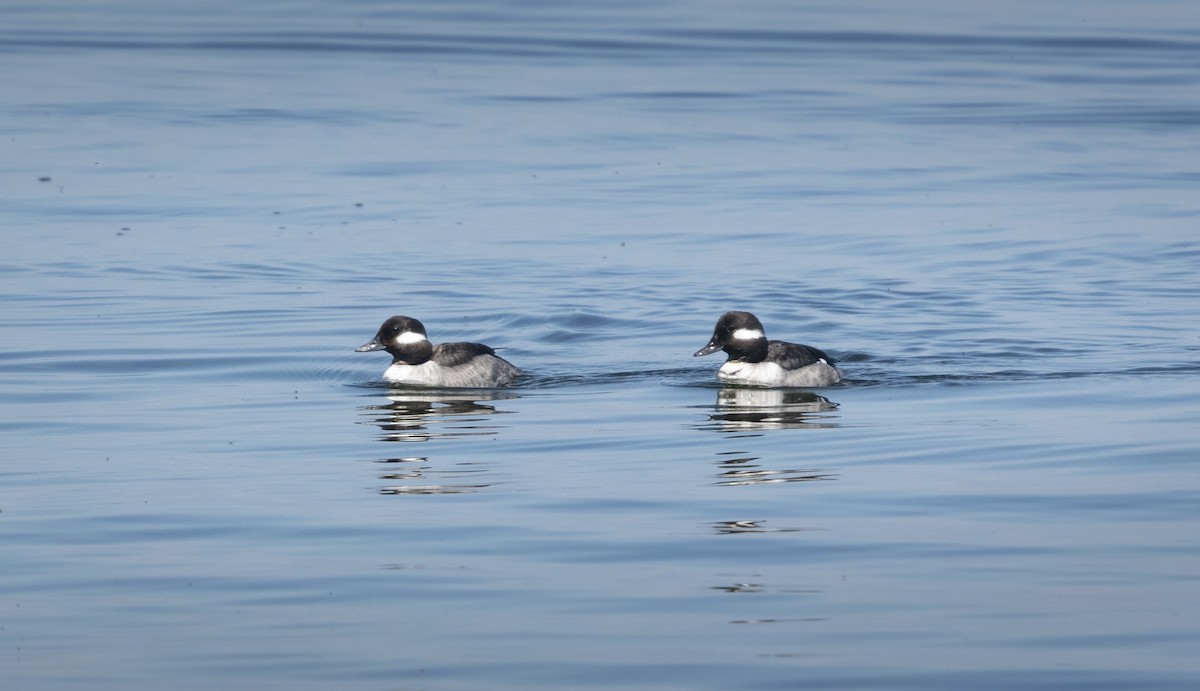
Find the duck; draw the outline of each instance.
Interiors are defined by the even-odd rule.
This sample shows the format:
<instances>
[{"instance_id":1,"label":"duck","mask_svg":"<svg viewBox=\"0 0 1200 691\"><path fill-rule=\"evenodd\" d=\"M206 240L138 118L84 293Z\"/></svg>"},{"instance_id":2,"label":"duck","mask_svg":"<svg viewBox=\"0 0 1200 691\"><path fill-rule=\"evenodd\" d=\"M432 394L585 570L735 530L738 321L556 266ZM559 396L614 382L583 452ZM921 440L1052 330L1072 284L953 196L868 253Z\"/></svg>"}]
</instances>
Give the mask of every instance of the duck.
<instances>
[{"instance_id":1,"label":"duck","mask_svg":"<svg viewBox=\"0 0 1200 691\"><path fill-rule=\"evenodd\" d=\"M429 341L425 326L417 319L397 314L382 323L373 339L356 348L355 352L387 351L394 359L382 375L387 382L417 386L459 388L489 388L509 385L522 375L522 371L511 363L497 355L494 349L481 343L457 342L434 344Z\"/></svg>"},{"instance_id":2,"label":"duck","mask_svg":"<svg viewBox=\"0 0 1200 691\"><path fill-rule=\"evenodd\" d=\"M727 383L768 387L823 387L835 385L842 379L843 373L833 358L823 351L812 346L777 340L768 340L761 322L753 313L742 311L728 311L718 319L711 340L693 356L706 356L721 350L728 354L728 358L717 371L717 379Z\"/></svg>"}]
</instances>

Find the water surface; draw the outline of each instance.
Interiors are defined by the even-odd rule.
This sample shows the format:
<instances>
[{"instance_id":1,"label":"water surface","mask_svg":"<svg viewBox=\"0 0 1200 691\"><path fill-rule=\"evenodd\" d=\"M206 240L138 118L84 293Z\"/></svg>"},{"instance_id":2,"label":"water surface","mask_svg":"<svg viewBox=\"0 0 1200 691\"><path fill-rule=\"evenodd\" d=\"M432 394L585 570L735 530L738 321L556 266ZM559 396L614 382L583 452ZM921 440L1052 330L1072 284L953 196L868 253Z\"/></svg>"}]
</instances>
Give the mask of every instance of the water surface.
<instances>
[{"instance_id":1,"label":"water surface","mask_svg":"<svg viewBox=\"0 0 1200 691\"><path fill-rule=\"evenodd\" d=\"M203 3L174 8L133 0L99 7L57 3L0 8L4 249L0 254L0 423L6 446L0 469L0 686L19 688L507 688L1192 689L1200 682L1196 530L1200 346L1199 216L1200 22L1190 3L955 5L724 3L577 4ZM434 340L482 340L530 372L517 388L495 391L419 391L382 386L384 355L352 353L392 313L422 318ZM772 336L819 346L841 360L849 378L832 389L767 391L718 386L719 357L692 358L724 309L754 310Z\"/></svg>"}]
</instances>

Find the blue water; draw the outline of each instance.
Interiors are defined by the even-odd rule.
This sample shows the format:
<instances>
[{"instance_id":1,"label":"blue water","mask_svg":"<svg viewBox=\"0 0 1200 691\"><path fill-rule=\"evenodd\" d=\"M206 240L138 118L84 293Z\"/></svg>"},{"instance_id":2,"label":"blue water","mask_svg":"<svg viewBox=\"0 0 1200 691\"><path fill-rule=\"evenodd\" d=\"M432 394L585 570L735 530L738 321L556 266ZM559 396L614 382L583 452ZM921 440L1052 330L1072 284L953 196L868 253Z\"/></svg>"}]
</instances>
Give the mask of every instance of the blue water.
<instances>
[{"instance_id":1,"label":"blue water","mask_svg":"<svg viewBox=\"0 0 1200 691\"><path fill-rule=\"evenodd\" d=\"M1192 3L743 3L201 2L178 6L132 0L115 4L43 3L0 7L0 323L0 555L0 689L292 688L409 689L1192 689L1200 685L1200 432L1200 14ZM515 389L476 392L391 389L379 382L387 357L353 352L392 313L421 318L434 340L482 340L530 373ZM725 309L754 310L772 337L812 344L841 359L848 380L830 389L773 391L718 386L719 356L692 358Z\"/></svg>"}]
</instances>

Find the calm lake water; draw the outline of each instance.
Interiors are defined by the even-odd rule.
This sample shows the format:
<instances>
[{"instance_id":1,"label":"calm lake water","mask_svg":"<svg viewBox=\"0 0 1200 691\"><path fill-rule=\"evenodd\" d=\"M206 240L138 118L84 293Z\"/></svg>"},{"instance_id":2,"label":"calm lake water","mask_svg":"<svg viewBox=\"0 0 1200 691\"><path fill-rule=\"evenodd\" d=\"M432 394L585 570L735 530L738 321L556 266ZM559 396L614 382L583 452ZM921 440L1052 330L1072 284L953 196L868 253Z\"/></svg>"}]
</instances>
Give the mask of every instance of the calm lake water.
<instances>
[{"instance_id":1,"label":"calm lake water","mask_svg":"<svg viewBox=\"0 0 1200 691\"><path fill-rule=\"evenodd\" d=\"M128 2L7 4L0 9L0 196L5 244L0 254L0 554L0 688L52 689L1189 689L1200 687L1200 14L1195 3L782 3L191 2ZM351 352L393 313L422 318L434 340L482 340L530 373L517 387L498 391L408 391L379 384L388 357ZM718 386L719 357L692 358L725 309L756 311L772 337L818 345L842 361L849 378L833 389L769 391Z\"/></svg>"}]
</instances>

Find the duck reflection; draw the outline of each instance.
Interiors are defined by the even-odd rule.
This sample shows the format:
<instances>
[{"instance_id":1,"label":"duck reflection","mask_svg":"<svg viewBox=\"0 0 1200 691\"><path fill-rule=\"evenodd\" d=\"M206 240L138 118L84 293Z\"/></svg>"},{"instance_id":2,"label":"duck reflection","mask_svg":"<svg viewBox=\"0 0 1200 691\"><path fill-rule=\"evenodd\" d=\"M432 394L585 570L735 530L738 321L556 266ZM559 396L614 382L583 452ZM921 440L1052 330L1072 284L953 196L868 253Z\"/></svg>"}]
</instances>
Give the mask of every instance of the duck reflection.
<instances>
[{"instance_id":1,"label":"duck reflection","mask_svg":"<svg viewBox=\"0 0 1200 691\"><path fill-rule=\"evenodd\" d=\"M511 412L500 409L490 402L518 398L515 393L500 391L444 392L396 391L386 393L387 404L360 406L363 415L372 418L363 424L376 424L383 432L379 437L381 441L398 442L425 442L440 437L454 437L484 435L494 435L500 427L488 417Z\"/></svg>"},{"instance_id":2,"label":"duck reflection","mask_svg":"<svg viewBox=\"0 0 1200 691\"><path fill-rule=\"evenodd\" d=\"M702 428L723 431L763 430L793 428L825 428L837 426L833 413L840 405L812 391L781 389L765 389L734 387L725 387L718 391L714 412Z\"/></svg>"},{"instance_id":3,"label":"duck reflection","mask_svg":"<svg viewBox=\"0 0 1200 691\"><path fill-rule=\"evenodd\" d=\"M489 472L487 468L478 463L460 463L449 469L439 469L426 457L398 457L385 459L376 462L388 466L387 470L379 475L380 480L404 483L385 486L378 489L380 494L462 494L478 492L489 487L495 483L482 481L472 482L474 480L486 480Z\"/></svg>"},{"instance_id":4,"label":"duck reflection","mask_svg":"<svg viewBox=\"0 0 1200 691\"><path fill-rule=\"evenodd\" d=\"M718 521L711 524L716 533L724 535L755 533L775 533L808 531L814 529L798 527L784 527L768 526L766 520L732 520L730 521Z\"/></svg>"},{"instance_id":5,"label":"duck reflection","mask_svg":"<svg viewBox=\"0 0 1200 691\"><path fill-rule=\"evenodd\" d=\"M768 389L737 387L724 387L717 392L716 402L705 420L696 425L698 429L723 433L730 439L757 437L769 430L788 429L810 429L834 427L838 404L812 391L791 389ZM837 474L811 467L781 467L781 463L765 464L760 455L755 455L744 449L718 452L718 471L715 484L719 486L737 486L786 483L816 482L837 479ZM728 532L754 532L754 527L727 523Z\"/></svg>"},{"instance_id":6,"label":"duck reflection","mask_svg":"<svg viewBox=\"0 0 1200 691\"><path fill-rule=\"evenodd\" d=\"M438 440L495 435L503 426L497 423L496 416L511 412L498 407L497 402L520 397L511 391L474 390L470 391L426 391L391 389L384 396L386 402L360 406L361 424L372 424L382 430L377 439L384 442L424 443ZM454 462L434 461L423 455L395 455L375 461L382 467L378 477L389 484L377 489L380 494L401 495L464 494L480 492L495 484L487 464L472 460Z\"/></svg>"},{"instance_id":7,"label":"duck reflection","mask_svg":"<svg viewBox=\"0 0 1200 691\"><path fill-rule=\"evenodd\" d=\"M760 458L756 456L748 456L738 452L731 452L726 454L720 454L728 457L719 462L718 466L721 470L717 476L718 480L715 484L719 486L735 486L823 481L836 479L836 474L816 469L767 468L758 462Z\"/></svg>"}]
</instances>

